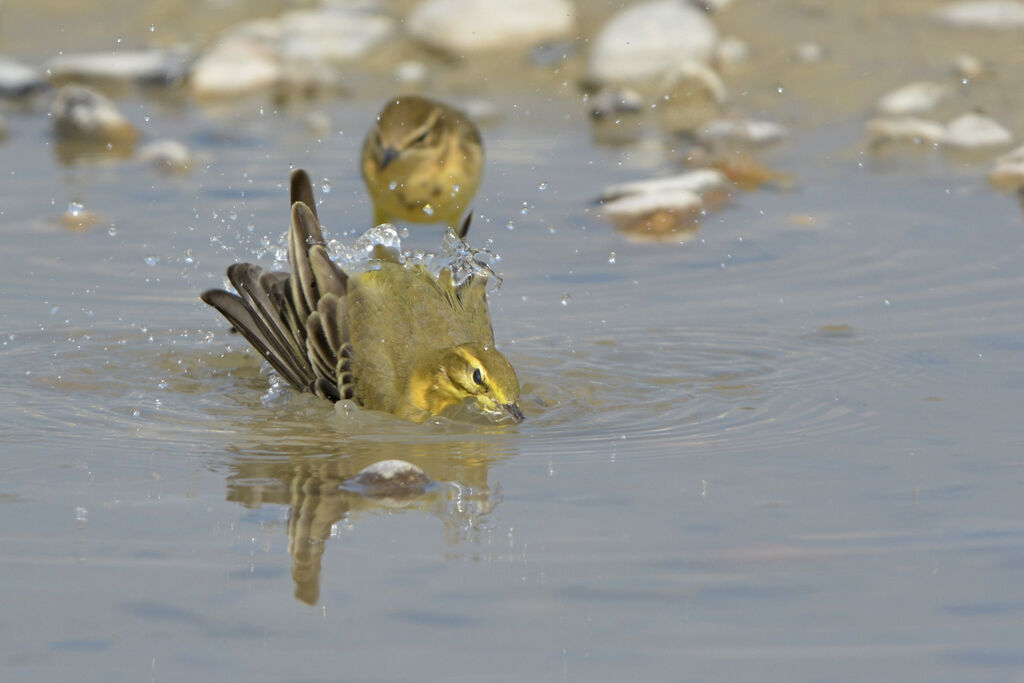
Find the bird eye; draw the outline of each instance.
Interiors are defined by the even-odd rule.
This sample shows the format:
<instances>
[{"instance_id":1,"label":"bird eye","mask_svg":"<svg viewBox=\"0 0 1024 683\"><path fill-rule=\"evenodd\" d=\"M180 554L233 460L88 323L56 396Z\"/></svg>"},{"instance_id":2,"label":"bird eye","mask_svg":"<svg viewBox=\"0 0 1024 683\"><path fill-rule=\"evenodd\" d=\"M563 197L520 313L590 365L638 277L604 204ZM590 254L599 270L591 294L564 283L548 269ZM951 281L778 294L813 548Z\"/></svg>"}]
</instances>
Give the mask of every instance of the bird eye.
<instances>
[{"instance_id":1,"label":"bird eye","mask_svg":"<svg viewBox=\"0 0 1024 683\"><path fill-rule=\"evenodd\" d=\"M429 133L429 130L425 130L424 132L412 140L411 144L416 145L421 144L425 142Z\"/></svg>"},{"instance_id":2,"label":"bird eye","mask_svg":"<svg viewBox=\"0 0 1024 683\"><path fill-rule=\"evenodd\" d=\"M476 384L482 386L485 384L483 378L480 368L475 368L473 375L473 379Z\"/></svg>"}]
</instances>

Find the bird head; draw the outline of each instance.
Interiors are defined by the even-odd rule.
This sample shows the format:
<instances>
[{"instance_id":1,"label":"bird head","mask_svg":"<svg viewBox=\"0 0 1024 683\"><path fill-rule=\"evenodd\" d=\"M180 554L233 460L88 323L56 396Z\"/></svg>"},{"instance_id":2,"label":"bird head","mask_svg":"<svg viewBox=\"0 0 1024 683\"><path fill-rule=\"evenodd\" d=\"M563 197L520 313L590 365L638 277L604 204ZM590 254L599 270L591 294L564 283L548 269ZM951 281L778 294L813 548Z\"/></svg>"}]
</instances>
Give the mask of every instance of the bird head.
<instances>
[{"instance_id":1,"label":"bird head","mask_svg":"<svg viewBox=\"0 0 1024 683\"><path fill-rule=\"evenodd\" d=\"M449 404L472 398L478 408L492 416L508 416L517 424L525 418L518 405L520 388L514 369L502 353L493 348L473 343L453 347L444 353L435 386L449 398Z\"/></svg>"},{"instance_id":2,"label":"bird head","mask_svg":"<svg viewBox=\"0 0 1024 683\"><path fill-rule=\"evenodd\" d=\"M382 111L372 135L374 156L381 171L402 158L411 162L421 163L439 154L442 138L444 134L443 112L428 101L415 96L405 96L395 99Z\"/></svg>"}]
</instances>

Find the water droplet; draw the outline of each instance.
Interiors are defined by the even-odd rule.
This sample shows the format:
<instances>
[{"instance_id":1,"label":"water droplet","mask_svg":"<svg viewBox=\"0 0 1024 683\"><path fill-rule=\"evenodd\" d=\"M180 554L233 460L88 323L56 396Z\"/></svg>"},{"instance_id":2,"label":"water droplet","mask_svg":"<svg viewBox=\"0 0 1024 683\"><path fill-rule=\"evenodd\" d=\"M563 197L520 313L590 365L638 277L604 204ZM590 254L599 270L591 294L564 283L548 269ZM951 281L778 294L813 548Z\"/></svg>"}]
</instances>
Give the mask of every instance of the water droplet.
<instances>
[{"instance_id":1,"label":"water droplet","mask_svg":"<svg viewBox=\"0 0 1024 683\"><path fill-rule=\"evenodd\" d=\"M254 224L251 222L247 224L246 229L250 233L254 232L255 228Z\"/></svg>"},{"instance_id":2,"label":"water droplet","mask_svg":"<svg viewBox=\"0 0 1024 683\"><path fill-rule=\"evenodd\" d=\"M429 216L433 216L434 214L434 208L431 204L427 203L423 208L424 213L428 215Z\"/></svg>"},{"instance_id":3,"label":"water droplet","mask_svg":"<svg viewBox=\"0 0 1024 683\"><path fill-rule=\"evenodd\" d=\"M76 521L81 522L87 522L88 512L87 508L78 505L75 509L75 517Z\"/></svg>"},{"instance_id":4,"label":"water droplet","mask_svg":"<svg viewBox=\"0 0 1024 683\"><path fill-rule=\"evenodd\" d=\"M54 306L50 309L49 314L52 316L56 315L59 311L59 306Z\"/></svg>"},{"instance_id":5,"label":"water droplet","mask_svg":"<svg viewBox=\"0 0 1024 683\"><path fill-rule=\"evenodd\" d=\"M116 226L112 225L107 230L108 235L112 237L117 235L117 230Z\"/></svg>"},{"instance_id":6,"label":"water droplet","mask_svg":"<svg viewBox=\"0 0 1024 683\"><path fill-rule=\"evenodd\" d=\"M784 87L782 86L778 86L776 89L779 94L783 94L784 90Z\"/></svg>"},{"instance_id":7,"label":"water droplet","mask_svg":"<svg viewBox=\"0 0 1024 683\"><path fill-rule=\"evenodd\" d=\"M408 228L409 227L404 227L404 226L399 229L398 233L400 237L405 238L409 237L410 232Z\"/></svg>"},{"instance_id":8,"label":"water droplet","mask_svg":"<svg viewBox=\"0 0 1024 683\"><path fill-rule=\"evenodd\" d=\"M236 221L238 217L237 210L236 212L233 208L229 213L228 218L232 221Z\"/></svg>"},{"instance_id":9,"label":"water droplet","mask_svg":"<svg viewBox=\"0 0 1024 683\"><path fill-rule=\"evenodd\" d=\"M520 211L521 215L528 215L530 211L530 208L527 202L523 201L521 209Z\"/></svg>"},{"instance_id":10,"label":"water droplet","mask_svg":"<svg viewBox=\"0 0 1024 683\"><path fill-rule=\"evenodd\" d=\"M539 191L545 191L548 187L548 182L544 181L543 181L539 183L538 188Z\"/></svg>"},{"instance_id":11,"label":"water droplet","mask_svg":"<svg viewBox=\"0 0 1024 683\"><path fill-rule=\"evenodd\" d=\"M75 201L71 201L68 206L67 213L72 217L76 218L82 215L84 211L84 206L81 202Z\"/></svg>"},{"instance_id":12,"label":"water droplet","mask_svg":"<svg viewBox=\"0 0 1024 683\"><path fill-rule=\"evenodd\" d=\"M509 231L514 231L516 227L513 221L512 222L511 220L507 222L506 227Z\"/></svg>"},{"instance_id":13,"label":"water droplet","mask_svg":"<svg viewBox=\"0 0 1024 683\"><path fill-rule=\"evenodd\" d=\"M567 293L564 293L561 298L560 302L563 307L567 307L571 301L571 295Z\"/></svg>"},{"instance_id":14,"label":"water droplet","mask_svg":"<svg viewBox=\"0 0 1024 683\"><path fill-rule=\"evenodd\" d=\"M162 379L157 383L157 387L161 389L167 389L170 385L170 384L166 379Z\"/></svg>"},{"instance_id":15,"label":"water droplet","mask_svg":"<svg viewBox=\"0 0 1024 683\"><path fill-rule=\"evenodd\" d=\"M189 248L184 251L184 255L183 259L185 263L190 265L196 263L195 253L193 249Z\"/></svg>"},{"instance_id":16,"label":"water droplet","mask_svg":"<svg viewBox=\"0 0 1024 683\"><path fill-rule=\"evenodd\" d=\"M613 250L609 255L608 259L608 263L611 264L615 264L616 262L616 254Z\"/></svg>"},{"instance_id":17,"label":"water droplet","mask_svg":"<svg viewBox=\"0 0 1024 683\"><path fill-rule=\"evenodd\" d=\"M397 189L398 185L397 181L392 181L389 185L389 190L393 191Z\"/></svg>"},{"instance_id":18,"label":"water droplet","mask_svg":"<svg viewBox=\"0 0 1024 683\"><path fill-rule=\"evenodd\" d=\"M144 262L149 266L155 266L159 261L159 257L154 254L148 254L144 256Z\"/></svg>"},{"instance_id":19,"label":"water droplet","mask_svg":"<svg viewBox=\"0 0 1024 683\"><path fill-rule=\"evenodd\" d=\"M145 114L143 118L144 118L144 122L149 123L151 120L151 116L147 114Z\"/></svg>"},{"instance_id":20,"label":"water droplet","mask_svg":"<svg viewBox=\"0 0 1024 683\"><path fill-rule=\"evenodd\" d=\"M324 194L329 194L331 190L331 185L328 179L324 178L321 183L321 192Z\"/></svg>"},{"instance_id":21,"label":"water droplet","mask_svg":"<svg viewBox=\"0 0 1024 683\"><path fill-rule=\"evenodd\" d=\"M155 24L150 24L148 28L150 32L155 32L156 28Z\"/></svg>"}]
</instances>

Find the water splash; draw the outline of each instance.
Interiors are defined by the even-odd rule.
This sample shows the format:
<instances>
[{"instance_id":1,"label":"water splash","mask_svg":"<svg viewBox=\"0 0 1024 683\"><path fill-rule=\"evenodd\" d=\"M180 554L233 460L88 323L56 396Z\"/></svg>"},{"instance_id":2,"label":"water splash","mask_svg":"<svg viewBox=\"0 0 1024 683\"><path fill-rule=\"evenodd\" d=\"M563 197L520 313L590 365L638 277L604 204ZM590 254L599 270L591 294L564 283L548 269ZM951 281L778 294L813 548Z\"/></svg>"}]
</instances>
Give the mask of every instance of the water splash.
<instances>
[{"instance_id":1,"label":"water splash","mask_svg":"<svg viewBox=\"0 0 1024 683\"><path fill-rule=\"evenodd\" d=\"M402 249L401 235L393 225L384 224L368 229L350 247L335 239L328 241L328 254L346 272L352 275L380 268L380 262L372 256L376 247L381 246L397 254L397 260L407 268L423 266L436 278L445 270L449 271L455 284L460 285L475 276L487 278L489 288L497 288L501 283L501 279L492 268L501 260L497 254L486 248L474 248L449 228L443 238L438 252Z\"/></svg>"}]
</instances>

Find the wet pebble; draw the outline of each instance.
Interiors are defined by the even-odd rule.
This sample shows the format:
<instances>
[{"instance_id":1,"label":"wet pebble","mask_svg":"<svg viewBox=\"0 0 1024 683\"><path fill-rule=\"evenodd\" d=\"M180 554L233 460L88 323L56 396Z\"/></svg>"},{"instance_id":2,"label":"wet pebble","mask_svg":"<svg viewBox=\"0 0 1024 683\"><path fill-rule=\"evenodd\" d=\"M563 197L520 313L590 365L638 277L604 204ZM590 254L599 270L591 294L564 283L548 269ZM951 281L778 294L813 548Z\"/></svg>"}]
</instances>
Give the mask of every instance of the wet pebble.
<instances>
[{"instance_id":1,"label":"wet pebble","mask_svg":"<svg viewBox=\"0 0 1024 683\"><path fill-rule=\"evenodd\" d=\"M877 111L882 114L896 116L924 113L933 109L945 98L950 94L951 88L948 84L921 81L910 83L887 93L880 98L876 104Z\"/></svg>"},{"instance_id":2,"label":"wet pebble","mask_svg":"<svg viewBox=\"0 0 1024 683\"><path fill-rule=\"evenodd\" d=\"M731 185L722 173L713 169L700 169L675 176L637 181L610 186L601 193L601 215L612 223L618 231L646 240L679 239L695 231L704 213L724 203L729 196Z\"/></svg>"},{"instance_id":3,"label":"wet pebble","mask_svg":"<svg viewBox=\"0 0 1024 683\"><path fill-rule=\"evenodd\" d=\"M0 56L0 96L7 97L24 97L35 93L47 87L47 83L40 70L15 60Z\"/></svg>"},{"instance_id":4,"label":"wet pebble","mask_svg":"<svg viewBox=\"0 0 1024 683\"><path fill-rule=\"evenodd\" d=\"M739 118L725 118L714 120L701 129L698 136L701 141L707 144L726 144L765 145L777 142L786 137L788 132L784 126L770 121Z\"/></svg>"},{"instance_id":5,"label":"wet pebble","mask_svg":"<svg viewBox=\"0 0 1024 683\"><path fill-rule=\"evenodd\" d=\"M1012 143L1013 137L1011 133L999 123L990 117L973 112L961 115L948 123L942 141L946 146L964 149L974 149L1003 146Z\"/></svg>"},{"instance_id":6,"label":"wet pebble","mask_svg":"<svg viewBox=\"0 0 1024 683\"><path fill-rule=\"evenodd\" d=\"M361 470L351 480L360 493L368 497L383 498L405 498L422 495L433 482L421 468L409 462L396 459L379 461Z\"/></svg>"},{"instance_id":7,"label":"wet pebble","mask_svg":"<svg viewBox=\"0 0 1024 683\"><path fill-rule=\"evenodd\" d=\"M153 49L149 50L121 50L113 52L82 53L60 55L49 60L45 66L55 84L72 81L100 81L129 82L150 85L178 84L185 78L192 55L188 49Z\"/></svg>"},{"instance_id":8,"label":"wet pebble","mask_svg":"<svg viewBox=\"0 0 1024 683\"><path fill-rule=\"evenodd\" d=\"M997 189L1010 192L1019 192L1024 191L1024 146L1017 148L1010 152L997 158L994 166L988 175L989 182Z\"/></svg>"},{"instance_id":9,"label":"wet pebble","mask_svg":"<svg viewBox=\"0 0 1024 683\"><path fill-rule=\"evenodd\" d=\"M575 6L568 0L503 0L499 3L492 0L421 0L406 18L405 27L411 36L432 48L456 55L469 52L520 46L528 46L567 35L575 25Z\"/></svg>"},{"instance_id":10,"label":"wet pebble","mask_svg":"<svg viewBox=\"0 0 1024 683\"><path fill-rule=\"evenodd\" d=\"M868 143L875 146L888 143L939 144L945 137L945 127L937 121L908 116L900 117L877 117L869 120L864 127Z\"/></svg>"},{"instance_id":11,"label":"wet pebble","mask_svg":"<svg viewBox=\"0 0 1024 683\"><path fill-rule=\"evenodd\" d=\"M1014 29L1024 27L1024 2L1012 0L985 0L973 1L969 1L953 3L934 11L934 16L944 22L955 26L979 28L1000 29Z\"/></svg>"},{"instance_id":12,"label":"wet pebble","mask_svg":"<svg viewBox=\"0 0 1024 683\"><path fill-rule=\"evenodd\" d=\"M646 239L666 239L693 232L697 229L699 220L704 210L704 201L695 193L683 190L676 190L656 193L626 196L606 203L601 210L601 214L612 223L619 232Z\"/></svg>"},{"instance_id":13,"label":"wet pebble","mask_svg":"<svg viewBox=\"0 0 1024 683\"><path fill-rule=\"evenodd\" d=\"M689 60L707 62L712 58L718 39L717 29L704 12L681 0L649 0L631 5L613 15L601 29L593 41L588 60L588 78L595 83L611 83L658 79L675 66Z\"/></svg>"},{"instance_id":14,"label":"wet pebble","mask_svg":"<svg viewBox=\"0 0 1024 683\"><path fill-rule=\"evenodd\" d=\"M166 139L149 142L138 149L137 155L139 159L150 164L159 171L170 174L178 174L187 173L192 167L192 155L186 146L178 141Z\"/></svg>"},{"instance_id":15,"label":"wet pebble","mask_svg":"<svg viewBox=\"0 0 1024 683\"><path fill-rule=\"evenodd\" d=\"M111 100L97 91L82 85L68 84L59 90L51 105L51 115L56 134L62 139L96 143L133 144L138 135L137 131L120 112Z\"/></svg>"},{"instance_id":16,"label":"wet pebble","mask_svg":"<svg viewBox=\"0 0 1024 683\"><path fill-rule=\"evenodd\" d=\"M608 186L600 194L599 201L607 203L624 197L642 195L655 195L676 192L687 192L702 196L715 191L727 191L730 184L724 174L717 170L711 169L697 169L684 173L667 177L633 181Z\"/></svg>"}]
</instances>

